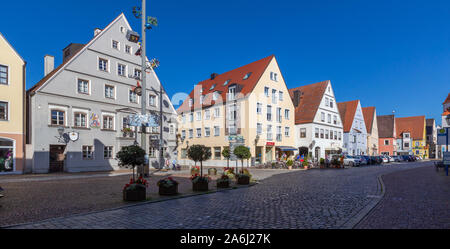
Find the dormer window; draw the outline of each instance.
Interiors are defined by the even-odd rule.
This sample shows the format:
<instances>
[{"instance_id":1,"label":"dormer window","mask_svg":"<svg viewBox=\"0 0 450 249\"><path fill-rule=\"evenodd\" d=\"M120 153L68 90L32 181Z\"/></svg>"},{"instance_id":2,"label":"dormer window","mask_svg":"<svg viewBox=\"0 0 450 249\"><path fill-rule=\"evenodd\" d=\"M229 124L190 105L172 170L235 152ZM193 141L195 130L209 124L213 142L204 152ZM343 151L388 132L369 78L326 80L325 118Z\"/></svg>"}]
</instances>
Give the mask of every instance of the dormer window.
<instances>
[{"instance_id":1,"label":"dormer window","mask_svg":"<svg viewBox=\"0 0 450 249\"><path fill-rule=\"evenodd\" d=\"M213 90L216 86L216 84L213 84L209 90Z\"/></svg>"},{"instance_id":2,"label":"dormer window","mask_svg":"<svg viewBox=\"0 0 450 249\"><path fill-rule=\"evenodd\" d=\"M213 100L216 101L217 100L219 96L219 91L218 93L217 91L213 93Z\"/></svg>"},{"instance_id":3,"label":"dormer window","mask_svg":"<svg viewBox=\"0 0 450 249\"><path fill-rule=\"evenodd\" d=\"M226 80L223 85L224 86L228 85L230 81L231 80Z\"/></svg>"},{"instance_id":4,"label":"dormer window","mask_svg":"<svg viewBox=\"0 0 450 249\"><path fill-rule=\"evenodd\" d=\"M243 80L246 80L251 76L252 72L247 73L244 77Z\"/></svg>"},{"instance_id":5,"label":"dormer window","mask_svg":"<svg viewBox=\"0 0 450 249\"><path fill-rule=\"evenodd\" d=\"M235 85L230 87L229 86L228 93L228 100L233 100L235 99L236 91L236 87Z\"/></svg>"},{"instance_id":6,"label":"dormer window","mask_svg":"<svg viewBox=\"0 0 450 249\"><path fill-rule=\"evenodd\" d=\"M119 42L114 40L112 42L112 48L119 50Z\"/></svg>"}]
</instances>

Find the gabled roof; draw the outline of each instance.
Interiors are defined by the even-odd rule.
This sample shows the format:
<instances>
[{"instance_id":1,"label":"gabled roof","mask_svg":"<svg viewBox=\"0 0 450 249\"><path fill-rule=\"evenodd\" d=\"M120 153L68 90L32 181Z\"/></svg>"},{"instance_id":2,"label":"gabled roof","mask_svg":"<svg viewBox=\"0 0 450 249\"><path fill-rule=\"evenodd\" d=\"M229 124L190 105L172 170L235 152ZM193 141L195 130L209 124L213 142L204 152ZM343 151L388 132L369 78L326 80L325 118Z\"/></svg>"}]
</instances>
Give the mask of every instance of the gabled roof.
<instances>
[{"instance_id":1,"label":"gabled roof","mask_svg":"<svg viewBox=\"0 0 450 249\"><path fill-rule=\"evenodd\" d=\"M402 133L407 132L411 133L410 134L411 138L416 139L424 139L425 120L425 116L416 116L412 117L395 118L396 126L397 138L401 138L402 137Z\"/></svg>"},{"instance_id":2,"label":"gabled roof","mask_svg":"<svg viewBox=\"0 0 450 249\"><path fill-rule=\"evenodd\" d=\"M378 132L379 138L394 138L395 118L395 116L393 115L383 115L381 116L377 116L377 120Z\"/></svg>"},{"instance_id":3,"label":"gabled roof","mask_svg":"<svg viewBox=\"0 0 450 249\"><path fill-rule=\"evenodd\" d=\"M363 107L362 110L364 118L367 131L367 133L371 133L373 125L374 118L375 112L375 107Z\"/></svg>"},{"instance_id":4,"label":"gabled roof","mask_svg":"<svg viewBox=\"0 0 450 249\"><path fill-rule=\"evenodd\" d=\"M337 104L343 124L343 129L345 133L350 132L352 126L356 111L358 106L359 100L352 100L354 101L341 102Z\"/></svg>"},{"instance_id":5,"label":"gabled roof","mask_svg":"<svg viewBox=\"0 0 450 249\"><path fill-rule=\"evenodd\" d=\"M321 102L324 94L327 87L330 82L329 80L324 81L308 85L302 86L295 88L289 89L289 94L294 101L294 92L298 90L302 93L299 103L297 107L295 107L295 124L313 123L313 122Z\"/></svg>"},{"instance_id":6,"label":"gabled roof","mask_svg":"<svg viewBox=\"0 0 450 249\"><path fill-rule=\"evenodd\" d=\"M226 101L226 96L228 92L228 87L235 84L240 85L240 97L244 97L249 93L251 93L265 71L269 64L275 57L272 55L267 57L227 72L218 75L213 79L210 78L206 80L199 82L194 88L186 99L177 110L178 113L190 111L198 108L201 106L202 108ZM220 96L217 101L213 100L213 92L218 92ZM189 99L194 99L192 107L189 107ZM200 104L200 97L201 95L205 96L202 104ZM245 81L244 78L248 73L252 73ZM224 85L224 83L229 80L228 84ZM203 89L202 93L199 92Z\"/></svg>"},{"instance_id":7,"label":"gabled roof","mask_svg":"<svg viewBox=\"0 0 450 249\"><path fill-rule=\"evenodd\" d=\"M443 104L446 104L450 103L450 93L449 93L446 99Z\"/></svg>"},{"instance_id":8,"label":"gabled roof","mask_svg":"<svg viewBox=\"0 0 450 249\"><path fill-rule=\"evenodd\" d=\"M79 49L77 53L74 54L52 71L45 76L37 83L34 86L27 90L27 94L33 94L50 79L62 69L76 57L82 53L86 48L86 47L90 45L104 33L113 24L117 21L122 17L126 19L124 20L128 23L124 14L122 12L118 17L114 19L111 23L107 25L107 27L94 37L86 44L81 48Z\"/></svg>"},{"instance_id":9,"label":"gabled roof","mask_svg":"<svg viewBox=\"0 0 450 249\"><path fill-rule=\"evenodd\" d=\"M3 39L12 50L25 64L26 62L21 56L9 42L0 31L0 37L3 38Z\"/></svg>"}]
</instances>

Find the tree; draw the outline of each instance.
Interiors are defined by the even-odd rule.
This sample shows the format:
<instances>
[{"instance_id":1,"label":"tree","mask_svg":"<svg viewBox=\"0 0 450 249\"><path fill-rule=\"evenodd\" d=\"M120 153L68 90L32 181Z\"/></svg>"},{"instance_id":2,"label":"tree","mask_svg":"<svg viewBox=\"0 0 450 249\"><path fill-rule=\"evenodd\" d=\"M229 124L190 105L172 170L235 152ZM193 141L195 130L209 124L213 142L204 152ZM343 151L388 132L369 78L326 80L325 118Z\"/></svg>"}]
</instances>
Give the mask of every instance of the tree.
<instances>
[{"instance_id":1,"label":"tree","mask_svg":"<svg viewBox=\"0 0 450 249\"><path fill-rule=\"evenodd\" d=\"M231 157L229 148L224 148L222 152L222 156L226 158L227 160L227 168L229 167L229 163L230 157Z\"/></svg>"},{"instance_id":2,"label":"tree","mask_svg":"<svg viewBox=\"0 0 450 249\"><path fill-rule=\"evenodd\" d=\"M202 162L210 159L212 154L210 149L206 147L203 145L193 145L191 146L190 146L187 152L187 154L188 158L194 161L196 166L197 161L198 162L200 162L200 175L202 178L203 174L203 171Z\"/></svg>"},{"instance_id":3,"label":"tree","mask_svg":"<svg viewBox=\"0 0 450 249\"><path fill-rule=\"evenodd\" d=\"M139 165L143 165L145 162L145 150L144 150L140 147L136 145L130 145L132 146L128 146L122 147L122 148L116 155L116 157L119 161L119 166L124 167L126 167L131 166L133 170L133 182L135 179L135 167Z\"/></svg>"},{"instance_id":4,"label":"tree","mask_svg":"<svg viewBox=\"0 0 450 249\"><path fill-rule=\"evenodd\" d=\"M246 147L241 145L242 146L239 146L234 149L234 153L239 160L240 158L242 165L242 173L244 170L243 162L246 158L247 159L251 158L251 154L249 148Z\"/></svg>"}]
</instances>

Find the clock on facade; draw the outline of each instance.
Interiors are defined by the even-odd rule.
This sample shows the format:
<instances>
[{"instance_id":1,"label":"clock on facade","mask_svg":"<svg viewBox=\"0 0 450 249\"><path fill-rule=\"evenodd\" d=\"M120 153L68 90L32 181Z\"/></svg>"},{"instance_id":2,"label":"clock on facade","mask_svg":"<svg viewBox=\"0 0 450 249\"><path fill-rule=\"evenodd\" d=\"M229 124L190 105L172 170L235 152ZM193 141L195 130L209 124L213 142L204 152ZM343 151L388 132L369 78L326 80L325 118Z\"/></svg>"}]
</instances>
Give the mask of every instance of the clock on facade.
<instances>
[{"instance_id":1,"label":"clock on facade","mask_svg":"<svg viewBox=\"0 0 450 249\"><path fill-rule=\"evenodd\" d=\"M70 140L73 141L77 141L79 137L79 133L77 132L70 132L69 135Z\"/></svg>"}]
</instances>

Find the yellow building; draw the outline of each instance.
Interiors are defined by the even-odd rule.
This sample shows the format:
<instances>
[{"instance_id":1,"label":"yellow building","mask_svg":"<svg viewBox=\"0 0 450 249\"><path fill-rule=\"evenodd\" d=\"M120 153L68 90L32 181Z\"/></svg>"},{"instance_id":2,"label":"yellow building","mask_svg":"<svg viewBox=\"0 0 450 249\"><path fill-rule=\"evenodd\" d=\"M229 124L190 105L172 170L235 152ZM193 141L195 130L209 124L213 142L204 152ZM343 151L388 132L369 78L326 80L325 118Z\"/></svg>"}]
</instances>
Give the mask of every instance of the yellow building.
<instances>
[{"instance_id":1,"label":"yellow building","mask_svg":"<svg viewBox=\"0 0 450 249\"><path fill-rule=\"evenodd\" d=\"M24 99L25 87L25 73L26 63L5 38L0 32L0 174L8 174L23 173L25 162L25 157L24 153L25 149L24 137L25 125Z\"/></svg>"},{"instance_id":2,"label":"yellow building","mask_svg":"<svg viewBox=\"0 0 450 249\"><path fill-rule=\"evenodd\" d=\"M212 74L210 78L197 84L189 96L178 109L178 133L180 138L178 149L178 160L181 165L190 165L194 163L185 157L188 146L196 144L201 144L211 148L212 159L205 163L206 166L226 166L226 159L222 157L221 151L230 146L230 140L239 141L250 149L252 156L251 163L255 164L274 161L278 158L286 159L293 156L296 152L294 139L295 115L292 111L294 107L277 62L273 55L222 74ZM231 167L236 165L232 162Z\"/></svg>"}]
</instances>

